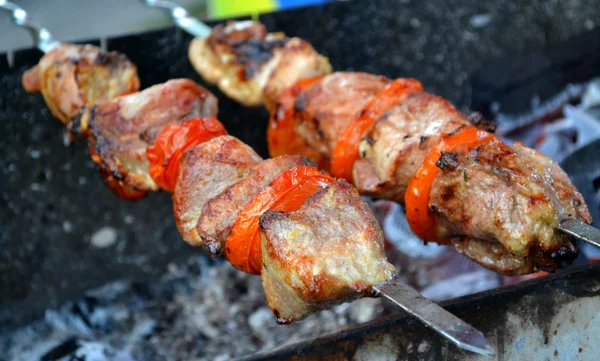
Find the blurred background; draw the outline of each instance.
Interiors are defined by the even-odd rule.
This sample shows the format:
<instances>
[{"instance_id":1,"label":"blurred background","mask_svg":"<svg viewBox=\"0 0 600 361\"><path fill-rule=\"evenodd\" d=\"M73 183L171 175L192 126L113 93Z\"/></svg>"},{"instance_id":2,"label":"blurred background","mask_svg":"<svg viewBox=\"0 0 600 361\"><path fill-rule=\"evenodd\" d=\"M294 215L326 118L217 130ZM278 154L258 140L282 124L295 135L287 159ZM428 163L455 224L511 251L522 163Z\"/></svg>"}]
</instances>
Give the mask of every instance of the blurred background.
<instances>
[{"instance_id":1,"label":"blurred background","mask_svg":"<svg viewBox=\"0 0 600 361\"><path fill-rule=\"evenodd\" d=\"M49 29L56 38L65 41L74 41L134 33L148 30L164 28L172 25L168 14L156 9L151 9L145 6L141 0L106 0L102 1L80 0L54 0L50 1L28 0L12 0L18 5L24 8L35 22ZM177 0L176 3L186 8L192 15L201 19L215 19L269 12L314 4L322 4L332 0ZM0 53L25 48L32 47L32 43L28 33L11 25L10 18L0 15Z\"/></svg>"}]
</instances>

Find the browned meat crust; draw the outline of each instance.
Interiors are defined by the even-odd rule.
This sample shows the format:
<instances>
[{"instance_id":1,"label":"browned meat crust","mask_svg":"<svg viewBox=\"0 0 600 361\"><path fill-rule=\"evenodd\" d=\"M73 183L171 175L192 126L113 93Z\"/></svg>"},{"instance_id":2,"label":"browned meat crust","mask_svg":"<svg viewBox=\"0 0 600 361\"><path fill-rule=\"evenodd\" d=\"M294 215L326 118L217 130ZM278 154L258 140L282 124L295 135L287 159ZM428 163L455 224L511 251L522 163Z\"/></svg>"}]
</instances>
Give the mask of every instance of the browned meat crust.
<instances>
[{"instance_id":1,"label":"browned meat crust","mask_svg":"<svg viewBox=\"0 0 600 361\"><path fill-rule=\"evenodd\" d=\"M188 55L193 66L202 77L209 82L218 85L221 90L230 97L247 106L272 105L281 91L295 83L300 78L331 73L331 69L328 60L317 53L310 44L299 38L288 39L283 33L268 33L263 24L251 21L239 22L230 21L225 25L219 25L215 27L208 38L196 38L191 42Z\"/></svg>"},{"instance_id":2,"label":"browned meat crust","mask_svg":"<svg viewBox=\"0 0 600 361\"><path fill-rule=\"evenodd\" d=\"M577 254L577 249L569 237L558 230L559 217L561 213L568 217L575 217L586 222L592 221L581 195L556 163L541 154L518 143L511 147L499 142L482 145L474 149L468 154L452 154L452 161L448 161L434 182L431 194L430 208L439 219L439 234L445 238L465 236L492 244L500 244L512 255L521 259L523 264L529 264L528 271L534 270L531 264L539 269L551 271L573 260ZM516 273L497 261L496 268L501 267L507 273Z\"/></svg>"},{"instance_id":3,"label":"browned meat crust","mask_svg":"<svg viewBox=\"0 0 600 361\"><path fill-rule=\"evenodd\" d=\"M563 171L546 157L520 144L509 147L501 142L479 147L476 154L450 156L447 167L435 181L430 196L430 209L439 217L439 236L452 239L459 251L487 267L508 274L529 273L539 269L552 271L573 259L578 251L570 239L556 229L561 213L590 223L590 217L583 199ZM468 119L447 101L431 94L422 92L411 94L384 113L371 128L359 145L360 158L355 163L353 170L353 182L362 194L388 199L403 203L409 180L431 150L443 136L450 134L467 125L473 125L489 130L493 125L475 119ZM379 77L366 74L334 73L316 82L302 92L296 100L296 133L305 140L308 146L326 156L330 155L347 124L354 120L377 91L377 87L361 92L367 79L373 81Z\"/></svg>"},{"instance_id":4,"label":"browned meat crust","mask_svg":"<svg viewBox=\"0 0 600 361\"><path fill-rule=\"evenodd\" d=\"M25 89L29 92L41 91L48 106L54 116L63 123L69 125L71 132L86 134L87 130L86 119L82 122L80 118L84 107L125 94L136 92L140 85L135 65L128 60L126 56L115 52L106 52L97 47L89 45L80 46L76 45L64 44L55 48L42 57L38 65L23 74L22 82Z\"/></svg>"},{"instance_id":5,"label":"browned meat crust","mask_svg":"<svg viewBox=\"0 0 600 361\"><path fill-rule=\"evenodd\" d=\"M220 255L223 251L223 247L234 223L243 209L253 198L259 192L284 171L302 165L310 164L308 161L299 156L282 156L261 162L242 180L230 186L225 190L204 204L201 215L197 224L197 231L210 254L214 256Z\"/></svg>"},{"instance_id":6,"label":"browned meat crust","mask_svg":"<svg viewBox=\"0 0 600 361\"><path fill-rule=\"evenodd\" d=\"M297 97L295 106L296 110L297 123L296 132L312 147L328 157L333 150L341 133L350 122L358 116L371 99L385 87L390 82L387 78L359 72L338 72L327 76L308 87Z\"/></svg>"},{"instance_id":7,"label":"browned meat crust","mask_svg":"<svg viewBox=\"0 0 600 361\"><path fill-rule=\"evenodd\" d=\"M456 250L467 257L476 260L480 264L485 267L507 275L516 275L533 273L536 269L534 263L531 258L515 256L511 253L501 244L497 242L489 242L484 240L469 238L456 238L452 243Z\"/></svg>"},{"instance_id":8,"label":"browned meat crust","mask_svg":"<svg viewBox=\"0 0 600 361\"><path fill-rule=\"evenodd\" d=\"M356 163L362 163L359 168L354 170L354 183L363 193L393 200L400 203L404 202L404 196L409 180L431 150L440 140L443 134L450 134L462 126L468 125L469 121L445 99L425 92L418 92L410 95L400 103L386 112L377 121L360 145L362 160ZM372 171L359 171L360 167L370 166Z\"/></svg>"},{"instance_id":9,"label":"browned meat crust","mask_svg":"<svg viewBox=\"0 0 600 361\"><path fill-rule=\"evenodd\" d=\"M334 184L321 190L309 198L298 211L287 213L268 211L260 220L263 262L262 281L268 303L280 322L284 323L305 318L309 313L370 294L372 285L395 277L394 267L385 260L382 231L366 203L361 200L355 188L343 180L337 180Z\"/></svg>"},{"instance_id":10,"label":"browned meat crust","mask_svg":"<svg viewBox=\"0 0 600 361\"><path fill-rule=\"evenodd\" d=\"M141 191L153 191L159 189L149 174L149 165L146 156L146 148L152 144L157 133L163 128L172 123L196 116L213 117L217 115L217 100L212 94L192 81L185 79L178 79L154 86L141 92L109 100L93 106L90 110L90 133L89 141L91 150L97 155L93 158L101 167L104 175L110 175L129 187Z\"/></svg>"},{"instance_id":11,"label":"browned meat crust","mask_svg":"<svg viewBox=\"0 0 600 361\"><path fill-rule=\"evenodd\" d=\"M185 241L194 246L204 245L203 241L195 227L201 215L206 202L222 193L230 186L240 181L250 174L255 166L262 160L251 148L236 138L229 136L220 136L201 144L186 152L181 162L181 170L174 190L173 199L174 214L177 226Z\"/></svg>"}]
</instances>

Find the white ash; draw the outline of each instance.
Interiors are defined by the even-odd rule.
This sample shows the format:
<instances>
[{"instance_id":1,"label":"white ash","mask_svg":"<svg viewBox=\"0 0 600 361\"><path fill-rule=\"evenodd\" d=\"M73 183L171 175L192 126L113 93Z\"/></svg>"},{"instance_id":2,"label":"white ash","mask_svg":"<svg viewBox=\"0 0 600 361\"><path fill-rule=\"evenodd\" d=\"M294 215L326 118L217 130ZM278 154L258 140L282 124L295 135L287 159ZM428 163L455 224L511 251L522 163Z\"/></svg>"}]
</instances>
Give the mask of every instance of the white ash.
<instances>
[{"instance_id":1,"label":"white ash","mask_svg":"<svg viewBox=\"0 0 600 361\"><path fill-rule=\"evenodd\" d=\"M66 220L62 222L62 227L64 231L64 232L69 233L73 231L73 225L70 221Z\"/></svg>"},{"instance_id":2,"label":"white ash","mask_svg":"<svg viewBox=\"0 0 600 361\"><path fill-rule=\"evenodd\" d=\"M537 149L554 160L559 162L575 151L595 140L600 138L600 77L583 84L570 84L561 92L542 103L538 100L532 102L532 107L530 112L517 116L503 114L501 110L496 115L498 122L498 134L510 142L518 140L533 148ZM548 119L548 115L557 114L554 118Z\"/></svg>"},{"instance_id":3,"label":"white ash","mask_svg":"<svg viewBox=\"0 0 600 361\"><path fill-rule=\"evenodd\" d=\"M109 247L115 243L117 239L117 232L115 228L111 227L102 227L95 232L91 237L91 244L96 247L100 248L104 248Z\"/></svg>"},{"instance_id":4,"label":"white ash","mask_svg":"<svg viewBox=\"0 0 600 361\"><path fill-rule=\"evenodd\" d=\"M260 278L239 272L226 262L213 263L200 255L181 265L171 265L163 277L151 285L120 281L89 292L83 297L56 310L49 310L44 319L0 338L0 355L14 361L47 360L59 361L76 360L117 360L121 361L154 360L227 360L340 331L357 324L366 322L382 315L384 310L380 299L363 299L314 314L305 320L288 325L278 325L267 306Z\"/></svg>"},{"instance_id":5,"label":"white ash","mask_svg":"<svg viewBox=\"0 0 600 361\"><path fill-rule=\"evenodd\" d=\"M490 24L492 20L492 15L487 13L483 13L485 14L481 14L473 15L470 19L470 25L475 28L483 28Z\"/></svg>"}]
</instances>

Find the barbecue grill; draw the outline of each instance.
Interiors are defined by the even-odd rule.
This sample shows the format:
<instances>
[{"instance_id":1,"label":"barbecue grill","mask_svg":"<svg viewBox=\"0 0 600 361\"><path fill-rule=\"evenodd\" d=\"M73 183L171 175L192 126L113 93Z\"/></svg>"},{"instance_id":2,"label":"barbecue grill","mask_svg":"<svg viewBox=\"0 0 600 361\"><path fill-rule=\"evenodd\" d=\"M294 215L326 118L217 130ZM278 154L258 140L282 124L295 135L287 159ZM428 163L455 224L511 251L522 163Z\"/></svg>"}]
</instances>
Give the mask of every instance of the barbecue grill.
<instances>
[{"instance_id":1,"label":"barbecue grill","mask_svg":"<svg viewBox=\"0 0 600 361\"><path fill-rule=\"evenodd\" d=\"M16 357L15 349L44 360L64 360L78 353L89 356L121 349L118 345L101 344L99 336L119 332L133 337L137 331L144 342L134 340L132 354L140 359L193 358L217 359L218 352L207 354L213 344L226 349L226 337L217 330L192 339L171 320L185 316L194 302L211 304L209 295L198 296L198 289L215 287L215 294L237 292L247 302L233 319L232 330L247 320L259 330L268 323L262 321L257 280L237 275L220 261L213 261L181 241L171 217L171 203L167 194L153 194L141 202L124 202L112 196L98 178L84 142L68 143L62 126L51 117L41 97L26 95L20 85L20 74L39 60L41 53L36 50L20 50L10 58L0 55L0 122L4 135L0 147L0 167L3 171L0 252L0 356ZM532 99L541 93L542 101L564 90L569 83L581 83L600 75L600 35L585 20L600 18L598 4L539 4L533 1L513 2L509 6L462 3L447 4L387 1L333 4L264 15L260 19L267 27L303 37L329 57L335 69L363 70L388 76L409 75L420 78L429 90L489 115L493 100ZM497 359L593 359L598 351L592 337L600 328L594 312L598 304L598 266L590 265L567 270L551 276L447 302L448 309L484 332L497 348ZM253 332L246 344L221 353L221 357L242 356L263 349L264 353L249 359L416 359L478 359L473 355L463 353L414 320L392 314L377 301L366 300L354 309L340 308L317 319L310 319L293 331ZM105 39L106 48L123 52L138 66L143 88L177 77L187 77L202 83L185 57L191 37L175 28L114 38ZM225 97L214 87L206 86L220 98L220 117L229 131L266 157L266 111L244 108ZM599 166L592 159L594 142L567 164L591 164L572 171L571 175L582 178L580 188L588 186ZM541 59L550 59L554 67L526 74L537 82L511 80L517 64L534 64ZM484 67L497 56L550 47L584 32L588 33L560 45L559 51L539 52L533 57L505 59L491 67ZM286 341L278 332L301 343L269 351ZM507 110L516 114L530 109L529 101ZM486 84L489 74L507 80L507 84ZM346 327L383 315L387 316L362 326ZM146 313L149 323L135 322L130 319ZM322 334L337 333L315 340L310 328ZM119 324L117 315L127 316L131 324ZM50 337L61 325L66 332ZM17 348L18 342L25 343L30 349ZM226 323L229 313L216 319ZM574 57L556 57L569 51ZM469 73L484 68L470 79ZM84 41L100 45L100 40Z\"/></svg>"}]
</instances>

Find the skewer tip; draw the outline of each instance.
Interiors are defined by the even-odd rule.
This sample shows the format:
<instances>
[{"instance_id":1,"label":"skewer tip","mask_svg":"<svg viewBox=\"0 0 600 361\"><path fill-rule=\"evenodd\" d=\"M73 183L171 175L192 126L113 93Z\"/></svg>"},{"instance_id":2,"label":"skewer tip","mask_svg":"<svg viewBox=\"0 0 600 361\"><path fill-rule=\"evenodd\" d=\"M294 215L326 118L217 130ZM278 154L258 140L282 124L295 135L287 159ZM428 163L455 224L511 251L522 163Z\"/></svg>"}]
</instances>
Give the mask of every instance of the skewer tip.
<instances>
[{"instance_id":1,"label":"skewer tip","mask_svg":"<svg viewBox=\"0 0 600 361\"><path fill-rule=\"evenodd\" d=\"M600 248L600 230L592 226L573 218L568 218L560 221L559 224L559 230L576 238L581 241L588 243L596 247Z\"/></svg>"},{"instance_id":2,"label":"skewer tip","mask_svg":"<svg viewBox=\"0 0 600 361\"><path fill-rule=\"evenodd\" d=\"M454 315L428 299L424 297L410 287L396 280L382 283L373 287L376 293L392 302L410 314L416 317L429 327L462 349L479 354L487 356L491 356L495 354L494 349L481 332Z\"/></svg>"}]
</instances>

